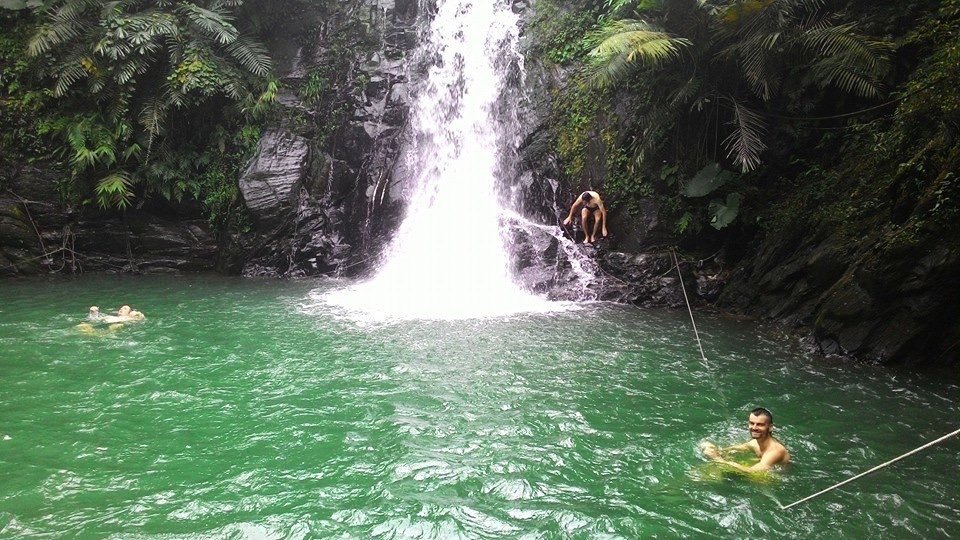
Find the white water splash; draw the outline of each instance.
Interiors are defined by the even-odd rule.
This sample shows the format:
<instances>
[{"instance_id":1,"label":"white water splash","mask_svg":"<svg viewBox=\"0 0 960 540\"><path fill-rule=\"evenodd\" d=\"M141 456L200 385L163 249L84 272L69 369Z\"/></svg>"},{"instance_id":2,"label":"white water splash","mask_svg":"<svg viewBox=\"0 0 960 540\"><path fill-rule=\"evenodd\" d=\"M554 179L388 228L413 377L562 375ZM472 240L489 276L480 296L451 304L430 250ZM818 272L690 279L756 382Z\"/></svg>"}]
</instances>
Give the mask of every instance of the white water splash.
<instances>
[{"instance_id":1,"label":"white water splash","mask_svg":"<svg viewBox=\"0 0 960 540\"><path fill-rule=\"evenodd\" d=\"M401 171L409 171L407 178L401 178L411 190L407 214L375 277L368 282L324 295L323 301L378 318L408 318L451 319L500 316L523 312L546 312L570 307L531 295L512 282L509 270L509 255L500 228L500 213L511 205L508 196L500 195L499 176L510 172L513 162L509 154L515 146L518 131L515 104L501 99L511 63L522 60L517 50L518 38L517 16L510 12L509 3L489 1L441 0L421 55L432 60L427 77L416 93Z\"/></svg>"}]
</instances>

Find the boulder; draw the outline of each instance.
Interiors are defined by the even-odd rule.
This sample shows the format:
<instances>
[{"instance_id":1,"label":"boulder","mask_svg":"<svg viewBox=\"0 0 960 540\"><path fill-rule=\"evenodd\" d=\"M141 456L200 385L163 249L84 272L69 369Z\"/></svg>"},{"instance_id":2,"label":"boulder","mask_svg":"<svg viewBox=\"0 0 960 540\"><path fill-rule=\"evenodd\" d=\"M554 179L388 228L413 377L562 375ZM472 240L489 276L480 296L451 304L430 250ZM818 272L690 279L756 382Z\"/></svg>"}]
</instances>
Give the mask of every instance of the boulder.
<instances>
[{"instance_id":1,"label":"boulder","mask_svg":"<svg viewBox=\"0 0 960 540\"><path fill-rule=\"evenodd\" d=\"M239 179L239 187L248 210L259 228L263 230L276 229L289 220L307 170L309 147L307 139L279 129L274 129L264 133L259 142L256 153Z\"/></svg>"}]
</instances>

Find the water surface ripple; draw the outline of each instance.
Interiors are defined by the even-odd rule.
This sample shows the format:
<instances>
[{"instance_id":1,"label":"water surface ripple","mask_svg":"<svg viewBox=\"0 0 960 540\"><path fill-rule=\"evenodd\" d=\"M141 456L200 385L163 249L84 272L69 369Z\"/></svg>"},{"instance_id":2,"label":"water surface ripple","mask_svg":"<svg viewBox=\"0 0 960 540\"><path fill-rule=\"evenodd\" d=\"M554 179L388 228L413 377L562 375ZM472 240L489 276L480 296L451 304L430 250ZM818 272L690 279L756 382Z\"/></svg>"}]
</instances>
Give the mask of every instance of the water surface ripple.
<instances>
[{"instance_id":1,"label":"water surface ripple","mask_svg":"<svg viewBox=\"0 0 960 540\"><path fill-rule=\"evenodd\" d=\"M606 304L587 304L577 311L477 320L387 322L359 325L313 301L316 292L344 285L334 282L283 282L195 276L134 278L93 276L76 279L1 282L0 327L0 537L225 538L501 538L794 537L959 537L958 441L953 441L788 512L777 508L957 428L957 374L917 374L807 355L792 339L758 325L699 315L708 362L700 360L684 312L648 311ZM717 474L696 452L704 438L727 444L745 438L744 411L761 404L774 410L780 435L797 462L770 483ZM86 335L75 328L90 304L113 310L127 302L147 314L145 322Z\"/></svg>"}]
</instances>

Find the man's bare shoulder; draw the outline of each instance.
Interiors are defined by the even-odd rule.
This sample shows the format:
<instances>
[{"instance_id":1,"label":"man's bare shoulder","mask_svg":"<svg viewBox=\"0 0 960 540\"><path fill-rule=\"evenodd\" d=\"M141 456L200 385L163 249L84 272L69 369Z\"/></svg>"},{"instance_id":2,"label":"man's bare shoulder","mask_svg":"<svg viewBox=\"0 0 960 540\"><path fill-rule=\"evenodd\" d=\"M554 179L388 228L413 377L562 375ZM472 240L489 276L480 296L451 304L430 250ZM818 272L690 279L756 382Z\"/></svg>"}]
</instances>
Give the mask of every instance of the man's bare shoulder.
<instances>
[{"instance_id":1,"label":"man's bare shoulder","mask_svg":"<svg viewBox=\"0 0 960 540\"><path fill-rule=\"evenodd\" d=\"M789 463L791 458L789 452L785 446L777 440L775 438L772 442L776 445L775 447L777 452L781 454L780 463Z\"/></svg>"},{"instance_id":2,"label":"man's bare shoulder","mask_svg":"<svg viewBox=\"0 0 960 540\"><path fill-rule=\"evenodd\" d=\"M790 461L790 454L784 445L777 440L772 438L764 451L760 451L759 445L757 445L758 455L771 459L770 464L787 463ZM757 441L750 441L755 443Z\"/></svg>"}]
</instances>

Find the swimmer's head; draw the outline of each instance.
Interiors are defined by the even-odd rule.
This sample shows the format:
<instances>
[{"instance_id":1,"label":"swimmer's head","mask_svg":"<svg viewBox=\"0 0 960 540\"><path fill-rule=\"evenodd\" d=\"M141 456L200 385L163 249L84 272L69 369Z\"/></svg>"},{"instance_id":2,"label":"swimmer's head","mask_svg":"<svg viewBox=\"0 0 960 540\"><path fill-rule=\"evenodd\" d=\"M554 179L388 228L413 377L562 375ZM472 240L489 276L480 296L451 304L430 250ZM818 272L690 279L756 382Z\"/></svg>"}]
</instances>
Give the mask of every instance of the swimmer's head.
<instances>
[{"instance_id":1,"label":"swimmer's head","mask_svg":"<svg viewBox=\"0 0 960 540\"><path fill-rule=\"evenodd\" d=\"M764 440L771 436L773 425L773 420L772 413L767 409L759 407L750 412L748 419L748 428L752 439Z\"/></svg>"},{"instance_id":2,"label":"swimmer's head","mask_svg":"<svg viewBox=\"0 0 960 540\"><path fill-rule=\"evenodd\" d=\"M763 407L758 407L752 410L750 414L760 417L764 417L765 416L768 420L769 424L773 425L773 417L771 412L767 409Z\"/></svg>"},{"instance_id":3,"label":"swimmer's head","mask_svg":"<svg viewBox=\"0 0 960 540\"><path fill-rule=\"evenodd\" d=\"M143 313L137 310L131 310L129 314L130 317L136 320L143 320L145 317Z\"/></svg>"},{"instance_id":4,"label":"swimmer's head","mask_svg":"<svg viewBox=\"0 0 960 540\"><path fill-rule=\"evenodd\" d=\"M89 309L89 316L92 317L99 317L100 315L99 307L95 306L91 306Z\"/></svg>"},{"instance_id":5,"label":"swimmer's head","mask_svg":"<svg viewBox=\"0 0 960 540\"><path fill-rule=\"evenodd\" d=\"M118 311L118 315L121 316L129 316L131 312L131 309L129 305L123 305Z\"/></svg>"}]
</instances>

